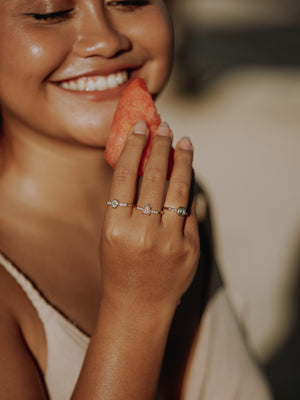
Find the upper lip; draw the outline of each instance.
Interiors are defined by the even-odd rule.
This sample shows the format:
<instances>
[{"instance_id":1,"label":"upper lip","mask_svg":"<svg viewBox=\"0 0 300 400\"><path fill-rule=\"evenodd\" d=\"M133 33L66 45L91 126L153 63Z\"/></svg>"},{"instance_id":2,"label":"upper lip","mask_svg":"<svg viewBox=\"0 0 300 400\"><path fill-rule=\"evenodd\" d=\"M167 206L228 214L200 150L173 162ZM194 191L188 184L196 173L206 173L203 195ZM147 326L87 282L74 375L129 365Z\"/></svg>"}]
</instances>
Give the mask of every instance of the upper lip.
<instances>
[{"instance_id":1,"label":"upper lip","mask_svg":"<svg viewBox=\"0 0 300 400\"><path fill-rule=\"evenodd\" d=\"M123 65L125 66L120 66L112 68L108 68L90 69L89 68L81 70L81 71L75 74L69 75L65 74L65 76L58 77L50 80L54 83L61 83L65 81L75 80L83 77L104 76L108 76L116 73L125 71L129 72L132 70L137 69L141 66L127 66Z\"/></svg>"}]
</instances>

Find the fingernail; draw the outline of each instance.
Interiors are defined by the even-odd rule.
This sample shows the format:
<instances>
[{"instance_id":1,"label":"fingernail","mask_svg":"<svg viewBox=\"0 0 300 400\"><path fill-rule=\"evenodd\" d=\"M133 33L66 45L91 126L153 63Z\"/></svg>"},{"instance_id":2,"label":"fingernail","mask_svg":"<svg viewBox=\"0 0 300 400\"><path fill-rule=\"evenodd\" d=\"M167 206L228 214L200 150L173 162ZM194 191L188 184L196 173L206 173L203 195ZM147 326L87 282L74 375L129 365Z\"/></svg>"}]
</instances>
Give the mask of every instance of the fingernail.
<instances>
[{"instance_id":1,"label":"fingernail","mask_svg":"<svg viewBox=\"0 0 300 400\"><path fill-rule=\"evenodd\" d=\"M134 127L133 131L137 134L146 135L147 131L147 125L145 121L145 120L142 119L138 121Z\"/></svg>"},{"instance_id":2,"label":"fingernail","mask_svg":"<svg viewBox=\"0 0 300 400\"><path fill-rule=\"evenodd\" d=\"M157 131L157 134L163 136L170 136L172 137L173 135L168 123L166 122L162 122L159 127Z\"/></svg>"},{"instance_id":3,"label":"fingernail","mask_svg":"<svg viewBox=\"0 0 300 400\"><path fill-rule=\"evenodd\" d=\"M193 150L193 145L189 137L183 137L180 142L179 145L181 149L185 150L189 150L189 151Z\"/></svg>"}]
</instances>

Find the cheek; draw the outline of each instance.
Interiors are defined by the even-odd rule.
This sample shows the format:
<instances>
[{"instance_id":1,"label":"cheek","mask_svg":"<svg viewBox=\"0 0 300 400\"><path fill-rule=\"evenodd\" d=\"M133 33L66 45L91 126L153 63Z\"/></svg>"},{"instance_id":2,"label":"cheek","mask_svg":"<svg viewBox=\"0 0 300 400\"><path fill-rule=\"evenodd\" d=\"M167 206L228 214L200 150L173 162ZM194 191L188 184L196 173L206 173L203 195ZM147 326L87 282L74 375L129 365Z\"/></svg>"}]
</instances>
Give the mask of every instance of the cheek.
<instances>
[{"instance_id":1,"label":"cheek","mask_svg":"<svg viewBox=\"0 0 300 400\"><path fill-rule=\"evenodd\" d=\"M154 19L152 23L148 22L144 29L145 31L145 41L151 50L154 57L158 58L165 62L166 66L169 66L172 52L173 48L173 33L171 24L169 20L162 15Z\"/></svg>"},{"instance_id":2,"label":"cheek","mask_svg":"<svg viewBox=\"0 0 300 400\"><path fill-rule=\"evenodd\" d=\"M154 25L153 30L154 31L151 43L155 46L156 51L157 65L157 75L158 87L153 89L154 92L157 93L161 90L169 76L171 70L173 59L173 32L172 27L169 21L164 20L164 23Z\"/></svg>"},{"instance_id":3,"label":"cheek","mask_svg":"<svg viewBox=\"0 0 300 400\"><path fill-rule=\"evenodd\" d=\"M149 62L149 71L151 78L147 83L149 88L152 93L159 93L165 84L167 79L169 76L173 59L173 31L171 22L168 13L160 11L155 12L140 21L140 23L136 26L132 32L135 38L132 43L137 43L147 55Z\"/></svg>"},{"instance_id":4,"label":"cheek","mask_svg":"<svg viewBox=\"0 0 300 400\"><path fill-rule=\"evenodd\" d=\"M1 76L5 76L5 81L10 82L13 86L22 85L22 87L34 84L37 85L44 81L60 61L64 51L63 46L57 46L57 43L62 43L54 37L45 33L38 33L33 29L28 29L22 27L11 29L7 28L1 35L0 44L0 52L1 56L0 65L0 72Z\"/></svg>"}]
</instances>

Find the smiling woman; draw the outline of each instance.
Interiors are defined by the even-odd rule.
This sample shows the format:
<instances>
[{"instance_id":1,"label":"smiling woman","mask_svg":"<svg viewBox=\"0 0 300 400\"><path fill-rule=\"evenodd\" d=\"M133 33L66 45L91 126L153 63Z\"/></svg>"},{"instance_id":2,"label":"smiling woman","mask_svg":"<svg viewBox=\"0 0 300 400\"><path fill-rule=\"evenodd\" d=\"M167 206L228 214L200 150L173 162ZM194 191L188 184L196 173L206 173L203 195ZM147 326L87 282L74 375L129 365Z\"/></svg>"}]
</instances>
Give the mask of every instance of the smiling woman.
<instances>
[{"instance_id":1,"label":"smiling woman","mask_svg":"<svg viewBox=\"0 0 300 400\"><path fill-rule=\"evenodd\" d=\"M240 398L253 398L251 390L255 389L255 399L269 399L268 392L261 376L248 354L227 301L216 271L208 214L204 212L197 219L192 193L192 170L193 146L188 138L181 139L175 148L172 174L167 185L167 170L173 135L167 123L162 123L155 132L141 185L137 187L139 163L148 139L148 128L145 120L139 120L131 127L125 147L113 172L104 159L104 151L115 111L125 87L136 78L144 79L153 98L161 92L169 76L172 60L172 25L164 0L0 0L0 97L1 119L0 164L0 369L1 399L102 400L153 400L157 394L164 400L183 399L233 399L238 391ZM223 376L219 389L211 382ZM217 322L209 340L212 318ZM207 306L209 294L217 293ZM230 359L233 373L226 366ZM221 356L221 364L214 355ZM128 112L135 113L132 105ZM242 375L246 370L247 380Z\"/></svg>"},{"instance_id":2,"label":"smiling woman","mask_svg":"<svg viewBox=\"0 0 300 400\"><path fill-rule=\"evenodd\" d=\"M170 24L163 2L151 1L137 1L78 2L70 1L38 1L34 2L14 1L8 3L0 17L8 23L2 24L0 45L3 58L6 62L1 63L1 94L3 106L3 119L6 119L4 113L13 112L18 119L22 119L25 127L34 128L34 131L42 131L49 136L61 137L65 140L103 146L111 123L114 110L126 82L138 76L144 78L154 94L160 91L168 74L171 37ZM75 83L80 79L79 91L65 90L68 82ZM97 80L97 90L90 90L95 80ZM108 92L103 91L103 87L107 86ZM22 64L22 77L19 69ZM118 83L122 72L121 84Z\"/></svg>"}]
</instances>

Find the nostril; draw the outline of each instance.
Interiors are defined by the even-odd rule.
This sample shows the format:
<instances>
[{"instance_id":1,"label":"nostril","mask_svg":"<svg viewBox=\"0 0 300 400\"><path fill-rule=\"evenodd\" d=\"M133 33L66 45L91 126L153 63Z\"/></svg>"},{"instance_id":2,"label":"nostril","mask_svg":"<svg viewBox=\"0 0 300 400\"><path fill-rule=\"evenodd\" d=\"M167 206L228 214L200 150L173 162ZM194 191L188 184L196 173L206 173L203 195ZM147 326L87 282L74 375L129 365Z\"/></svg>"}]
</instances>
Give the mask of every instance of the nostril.
<instances>
[{"instance_id":1,"label":"nostril","mask_svg":"<svg viewBox=\"0 0 300 400\"><path fill-rule=\"evenodd\" d=\"M132 46L131 45L123 49L121 49L114 55L115 57L120 55L126 52L131 50Z\"/></svg>"},{"instance_id":2,"label":"nostril","mask_svg":"<svg viewBox=\"0 0 300 400\"><path fill-rule=\"evenodd\" d=\"M82 31L73 47L74 52L83 57L87 57L98 56L106 58L111 58L116 57L123 53L131 50L132 44L129 38L124 34L119 32L108 25L104 26L98 22L96 26L90 26Z\"/></svg>"}]
</instances>

